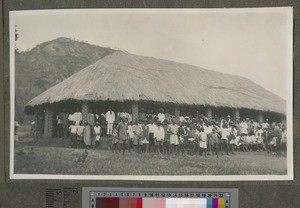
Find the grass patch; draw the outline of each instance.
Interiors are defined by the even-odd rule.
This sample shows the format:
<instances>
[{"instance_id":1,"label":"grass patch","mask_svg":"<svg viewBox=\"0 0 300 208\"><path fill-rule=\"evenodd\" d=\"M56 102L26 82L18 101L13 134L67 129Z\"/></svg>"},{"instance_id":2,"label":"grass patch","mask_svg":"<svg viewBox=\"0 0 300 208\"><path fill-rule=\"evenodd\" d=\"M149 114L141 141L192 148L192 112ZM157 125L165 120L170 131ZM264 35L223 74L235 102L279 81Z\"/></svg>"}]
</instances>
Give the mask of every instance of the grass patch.
<instances>
[{"instance_id":1,"label":"grass patch","mask_svg":"<svg viewBox=\"0 0 300 208\"><path fill-rule=\"evenodd\" d=\"M239 152L235 155L225 156L220 155L219 158L212 156L205 157L196 155L192 156L171 155L141 154L133 153L115 154L108 150L90 150L86 161L82 164L76 164L77 158L85 151L81 149L73 149L65 147L43 146L32 146L25 144L16 144L15 149L16 153L21 150L26 153L22 155L15 154L15 174L58 174L62 175L66 174L79 175L271 175L283 175L287 174L287 161L286 157L277 157L270 155L265 152ZM33 147L33 153L30 152Z\"/></svg>"},{"instance_id":2,"label":"grass patch","mask_svg":"<svg viewBox=\"0 0 300 208\"><path fill-rule=\"evenodd\" d=\"M29 125L20 125L17 130L17 134L19 138L19 139L28 138L32 137L32 135L30 135L31 130L31 126Z\"/></svg>"}]
</instances>

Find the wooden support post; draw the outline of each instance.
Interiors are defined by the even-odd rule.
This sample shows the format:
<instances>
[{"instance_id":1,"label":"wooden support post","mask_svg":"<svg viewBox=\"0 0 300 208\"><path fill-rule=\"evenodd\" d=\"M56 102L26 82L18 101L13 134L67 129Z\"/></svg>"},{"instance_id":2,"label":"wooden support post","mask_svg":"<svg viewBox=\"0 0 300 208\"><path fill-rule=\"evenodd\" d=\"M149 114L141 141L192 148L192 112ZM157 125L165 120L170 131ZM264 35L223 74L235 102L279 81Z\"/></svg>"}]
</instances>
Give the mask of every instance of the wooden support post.
<instances>
[{"instance_id":1,"label":"wooden support post","mask_svg":"<svg viewBox=\"0 0 300 208\"><path fill-rule=\"evenodd\" d=\"M35 112L35 132L34 137L35 139L39 139L43 137L44 131L44 124L45 118L43 117L45 117L43 109L40 107L36 107Z\"/></svg>"},{"instance_id":2,"label":"wooden support post","mask_svg":"<svg viewBox=\"0 0 300 208\"><path fill-rule=\"evenodd\" d=\"M46 104L45 113L45 121L44 132L44 136L45 138L49 138L53 137L53 117L54 112L53 105L49 104L47 106Z\"/></svg>"},{"instance_id":3,"label":"wooden support post","mask_svg":"<svg viewBox=\"0 0 300 208\"><path fill-rule=\"evenodd\" d=\"M261 123L259 124L263 123L264 119L263 114L261 111L258 111L257 114L257 119L258 123Z\"/></svg>"},{"instance_id":4,"label":"wooden support post","mask_svg":"<svg viewBox=\"0 0 300 208\"><path fill-rule=\"evenodd\" d=\"M180 107L178 106L176 106L174 111L175 117L179 117L180 115Z\"/></svg>"},{"instance_id":5,"label":"wooden support post","mask_svg":"<svg viewBox=\"0 0 300 208\"><path fill-rule=\"evenodd\" d=\"M83 102L82 105L82 119L83 125L86 121L87 123L87 116L89 112L89 106L87 102Z\"/></svg>"},{"instance_id":6,"label":"wooden support post","mask_svg":"<svg viewBox=\"0 0 300 208\"><path fill-rule=\"evenodd\" d=\"M237 109L234 109L234 113L233 118L235 122L239 121L240 119L240 113L239 109L235 108Z\"/></svg>"},{"instance_id":7,"label":"wooden support post","mask_svg":"<svg viewBox=\"0 0 300 208\"><path fill-rule=\"evenodd\" d=\"M139 117L139 106L137 102L133 102L132 105L132 118L133 122L138 121Z\"/></svg>"},{"instance_id":8,"label":"wooden support post","mask_svg":"<svg viewBox=\"0 0 300 208\"><path fill-rule=\"evenodd\" d=\"M213 116L212 113L212 109L213 108L209 107L207 109L207 115L208 121L211 121Z\"/></svg>"},{"instance_id":9,"label":"wooden support post","mask_svg":"<svg viewBox=\"0 0 300 208\"><path fill-rule=\"evenodd\" d=\"M286 124L286 115L281 115L281 122L282 124Z\"/></svg>"}]
</instances>

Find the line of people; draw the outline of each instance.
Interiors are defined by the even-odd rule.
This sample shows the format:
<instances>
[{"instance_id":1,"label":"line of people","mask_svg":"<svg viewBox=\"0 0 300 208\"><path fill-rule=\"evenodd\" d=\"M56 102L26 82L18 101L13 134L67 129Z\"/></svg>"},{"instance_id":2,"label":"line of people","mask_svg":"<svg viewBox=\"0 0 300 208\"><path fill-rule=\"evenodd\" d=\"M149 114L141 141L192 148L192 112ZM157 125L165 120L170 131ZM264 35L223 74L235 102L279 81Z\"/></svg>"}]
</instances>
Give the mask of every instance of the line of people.
<instances>
[{"instance_id":1,"label":"line of people","mask_svg":"<svg viewBox=\"0 0 300 208\"><path fill-rule=\"evenodd\" d=\"M134 151L138 153L152 152L157 153L203 154L206 156L212 154L219 155L219 153L228 155L238 151L267 151L275 155L282 154L286 155L287 132L284 124L280 123L269 123L268 118L264 122L260 124L256 121L248 118L239 120L233 122L229 115L225 118L218 118L216 115L211 122L204 115L196 115L186 114L190 116L176 115L165 112L161 107L158 114L154 114L150 111L147 115L142 108L137 120L133 121L131 112L128 113L124 110L115 114L110 107L107 112L99 115L90 111L84 124L82 121L82 116L79 111L67 116L64 115L66 110L56 117L61 120L62 125L68 123L67 130L64 126L64 136L67 135L68 129L72 140L72 147L83 148L98 148L102 136L107 136L111 139L113 152L129 152Z\"/></svg>"}]
</instances>

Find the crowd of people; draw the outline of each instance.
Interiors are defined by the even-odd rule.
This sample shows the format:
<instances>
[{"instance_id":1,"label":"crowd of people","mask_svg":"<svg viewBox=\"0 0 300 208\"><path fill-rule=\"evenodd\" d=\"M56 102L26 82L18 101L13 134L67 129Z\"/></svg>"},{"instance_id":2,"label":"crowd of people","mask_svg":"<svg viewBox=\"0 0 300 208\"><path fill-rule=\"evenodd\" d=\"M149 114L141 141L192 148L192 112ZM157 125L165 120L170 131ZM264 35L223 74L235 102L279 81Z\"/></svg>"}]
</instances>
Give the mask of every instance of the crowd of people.
<instances>
[{"instance_id":1,"label":"crowd of people","mask_svg":"<svg viewBox=\"0 0 300 208\"><path fill-rule=\"evenodd\" d=\"M262 123L258 123L255 119L249 118L241 118L233 120L230 115L223 117L219 117L215 116L210 120L204 115L197 113L193 115L189 113L178 115L174 113L170 113L168 109L160 108L158 114L152 110L146 111L142 108L138 114L138 118L134 120L131 111L126 112L123 107L120 112L115 113L110 106L108 111L100 113L96 110L88 113L84 123L83 122L82 114L78 109L72 113L67 113L65 109L57 115L57 133L58 137L70 137L71 139L73 148L88 148L97 149L103 137L110 138L112 145L111 150L116 153L134 152L141 153L174 154L185 154L216 155L217 157L221 154L231 155L238 151L266 151L274 155L286 155L287 147L287 132L285 124L272 122L267 119Z\"/></svg>"}]
</instances>

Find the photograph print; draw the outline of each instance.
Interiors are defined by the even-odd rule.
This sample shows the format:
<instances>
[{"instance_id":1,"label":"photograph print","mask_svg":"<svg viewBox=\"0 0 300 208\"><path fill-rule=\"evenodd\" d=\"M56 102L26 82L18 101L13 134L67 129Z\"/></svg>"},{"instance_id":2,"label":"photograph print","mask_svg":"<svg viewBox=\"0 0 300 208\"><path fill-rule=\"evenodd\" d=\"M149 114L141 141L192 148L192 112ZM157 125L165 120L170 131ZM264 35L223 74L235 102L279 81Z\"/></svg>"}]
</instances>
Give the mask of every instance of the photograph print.
<instances>
[{"instance_id":1,"label":"photograph print","mask_svg":"<svg viewBox=\"0 0 300 208\"><path fill-rule=\"evenodd\" d=\"M223 9L94 9L10 11L10 92L11 96L10 127L10 179L142 180L175 181L288 180L293 180L293 131L292 127L293 61L293 9L288 7L274 8Z\"/></svg>"}]
</instances>

